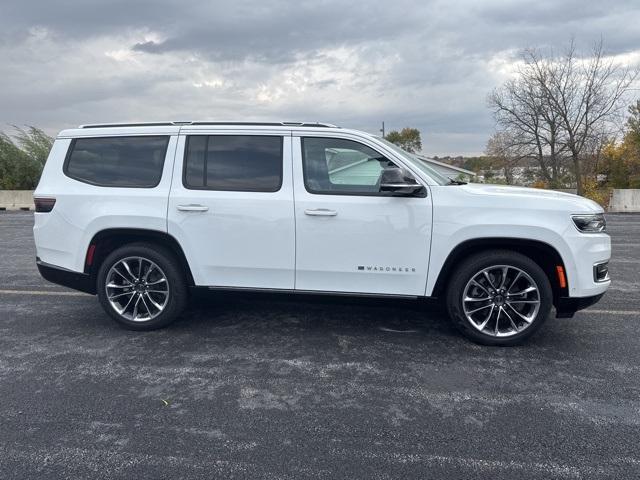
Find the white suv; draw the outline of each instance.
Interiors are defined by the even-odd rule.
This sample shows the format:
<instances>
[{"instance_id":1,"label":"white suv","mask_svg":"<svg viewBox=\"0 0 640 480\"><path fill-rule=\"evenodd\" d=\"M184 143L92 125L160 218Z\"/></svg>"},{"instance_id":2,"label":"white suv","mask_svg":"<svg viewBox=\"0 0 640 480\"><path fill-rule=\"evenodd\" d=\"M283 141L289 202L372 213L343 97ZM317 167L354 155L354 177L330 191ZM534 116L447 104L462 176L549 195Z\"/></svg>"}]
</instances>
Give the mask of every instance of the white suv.
<instances>
[{"instance_id":1,"label":"white suv","mask_svg":"<svg viewBox=\"0 0 640 480\"><path fill-rule=\"evenodd\" d=\"M158 328L174 320L185 307L190 289L237 289L442 298L455 325L473 341L493 345L516 345L540 328L554 306L558 317L566 317L598 301L609 286L610 237L606 234L602 207L589 200L569 194L534 189L455 182L443 177L419 159L377 136L324 124L267 123L168 122L143 124L89 125L59 133L34 196L36 207L34 232L39 270L47 280L97 295L104 309L120 324L137 331Z\"/></svg>"}]
</instances>

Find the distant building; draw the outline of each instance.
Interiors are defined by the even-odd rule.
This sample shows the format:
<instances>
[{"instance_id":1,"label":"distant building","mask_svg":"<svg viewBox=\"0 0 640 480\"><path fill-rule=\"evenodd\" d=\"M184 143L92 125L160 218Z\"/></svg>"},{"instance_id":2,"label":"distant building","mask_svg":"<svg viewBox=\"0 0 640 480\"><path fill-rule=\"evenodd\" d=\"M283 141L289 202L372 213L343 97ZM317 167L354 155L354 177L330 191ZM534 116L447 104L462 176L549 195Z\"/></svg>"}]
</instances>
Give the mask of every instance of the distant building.
<instances>
[{"instance_id":1,"label":"distant building","mask_svg":"<svg viewBox=\"0 0 640 480\"><path fill-rule=\"evenodd\" d=\"M540 176L541 170L539 166L519 166L511 168L511 181L513 185L526 186L532 186ZM504 169L489 169L479 172L478 178L481 178L482 183L504 183L506 178Z\"/></svg>"}]
</instances>

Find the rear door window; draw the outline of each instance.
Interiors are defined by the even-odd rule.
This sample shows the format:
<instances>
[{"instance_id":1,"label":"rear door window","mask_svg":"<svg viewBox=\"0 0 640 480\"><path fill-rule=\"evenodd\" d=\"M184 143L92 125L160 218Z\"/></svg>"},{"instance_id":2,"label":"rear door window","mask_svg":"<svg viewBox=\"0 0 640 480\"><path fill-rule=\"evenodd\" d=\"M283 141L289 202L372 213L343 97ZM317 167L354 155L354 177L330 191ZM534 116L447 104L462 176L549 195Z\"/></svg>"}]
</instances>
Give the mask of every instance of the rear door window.
<instances>
[{"instance_id":1,"label":"rear door window","mask_svg":"<svg viewBox=\"0 0 640 480\"><path fill-rule=\"evenodd\" d=\"M239 135L195 135L187 137L187 143L183 175L183 185L189 189L201 189L223 191L271 192L280 190L282 183L283 161L283 138L279 136Z\"/></svg>"},{"instance_id":2,"label":"rear door window","mask_svg":"<svg viewBox=\"0 0 640 480\"><path fill-rule=\"evenodd\" d=\"M71 178L86 183L99 186L112 187L152 188L158 185L160 181L169 140L169 136L120 136L122 137L79 138L72 141L64 167L64 173Z\"/></svg>"}]
</instances>

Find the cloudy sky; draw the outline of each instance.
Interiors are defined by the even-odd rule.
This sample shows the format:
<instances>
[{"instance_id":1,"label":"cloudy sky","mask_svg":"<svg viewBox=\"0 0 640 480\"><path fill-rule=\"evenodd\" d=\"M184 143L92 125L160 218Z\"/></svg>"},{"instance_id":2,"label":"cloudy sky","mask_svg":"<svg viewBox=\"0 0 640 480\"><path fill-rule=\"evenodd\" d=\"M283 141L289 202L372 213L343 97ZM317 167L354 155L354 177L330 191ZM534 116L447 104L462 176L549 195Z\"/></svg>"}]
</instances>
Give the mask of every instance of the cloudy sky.
<instances>
[{"instance_id":1,"label":"cloudy sky","mask_svg":"<svg viewBox=\"0 0 640 480\"><path fill-rule=\"evenodd\" d=\"M95 122L203 119L218 120L288 120L324 121L376 133L383 119L390 130L412 125L422 130L424 151L435 155L480 154L495 126L486 105L486 94L513 73L521 49L532 46L562 48L572 37L586 50L601 36L609 53L630 62L640 62L640 3L636 0L623 1L567 0L510 1L506 0L429 1L425 0L363 1L328 0L300 1L266 0L237 1L115 0L1 0L0 11L0 129L8 130L7 124L38 125L53 135L62 128Z\"/></svg>"}]
</instances>

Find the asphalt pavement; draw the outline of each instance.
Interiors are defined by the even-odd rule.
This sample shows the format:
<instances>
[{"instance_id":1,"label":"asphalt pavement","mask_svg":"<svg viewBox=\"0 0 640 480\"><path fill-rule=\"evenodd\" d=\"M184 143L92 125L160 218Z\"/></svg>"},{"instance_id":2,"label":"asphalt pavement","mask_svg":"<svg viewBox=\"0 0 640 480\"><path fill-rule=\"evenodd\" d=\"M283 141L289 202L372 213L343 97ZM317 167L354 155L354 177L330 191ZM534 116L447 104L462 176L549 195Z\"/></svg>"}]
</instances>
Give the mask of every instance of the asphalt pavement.
<instances>
[{"instance_id":1,"label":"asphalt pavement","mask_svg":"<svg viewBox=\"0 0 640 480\"><path fill-rule=\"evenodd\" d=\"M47 283L37 273L32 235L33 213L0 211L0 479L259 478L282 479L501 478L640 478L640 215L607 215L613 245L612 286L601 302L569 319L552 319L524 346L512 348L481 347L465 340L450 325L442 311L420 302L255 294L214 294L196 299L182 319L165 330L143 333L122 330L102 311L96 298Z\"/></svg>"}]
</instances>

